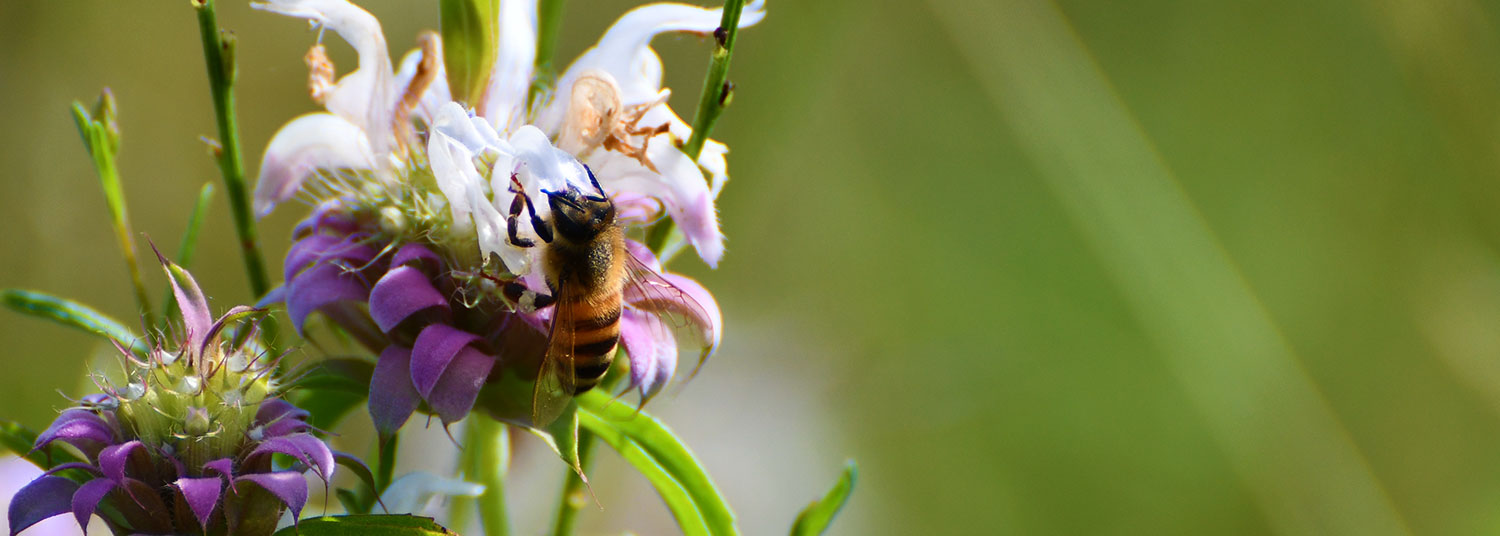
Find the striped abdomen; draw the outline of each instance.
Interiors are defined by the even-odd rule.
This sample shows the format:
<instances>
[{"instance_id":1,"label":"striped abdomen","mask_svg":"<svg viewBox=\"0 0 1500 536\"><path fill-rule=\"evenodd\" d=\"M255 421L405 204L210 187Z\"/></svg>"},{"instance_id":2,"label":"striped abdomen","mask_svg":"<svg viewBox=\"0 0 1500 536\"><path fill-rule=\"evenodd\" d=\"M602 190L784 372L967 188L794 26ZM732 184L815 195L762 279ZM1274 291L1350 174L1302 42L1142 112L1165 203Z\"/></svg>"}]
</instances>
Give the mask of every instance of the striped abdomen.
<instances>
[{"instance_id":1,"label":"striped abdomen","mask_svg":"<svg viewBox=\"0 0 1500 536\"><path fill-rule=\"evenodd\" d=\"M609 368L620 336L619 320L621 315L622 295L618 291L591 295L576 295L567 297L573 302L566 308L573 318L555 320L571 322L572 332L572 369L574 373L574 394L585 392L598 384Z\"/></svg>"}]
</instances>

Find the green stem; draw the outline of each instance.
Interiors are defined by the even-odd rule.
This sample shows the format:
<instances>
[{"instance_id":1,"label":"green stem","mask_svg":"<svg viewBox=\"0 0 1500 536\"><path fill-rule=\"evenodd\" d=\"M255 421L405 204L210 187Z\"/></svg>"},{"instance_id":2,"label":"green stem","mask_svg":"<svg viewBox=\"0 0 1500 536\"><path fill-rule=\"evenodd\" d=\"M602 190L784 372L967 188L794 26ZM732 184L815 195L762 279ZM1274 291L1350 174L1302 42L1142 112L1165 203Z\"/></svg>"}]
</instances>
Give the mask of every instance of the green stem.
<instances>
[{"instance_id":1,"label":"green stem","mask_svg":"<svg viewBox=\"0 0 1500 536\"><path fill-rule=\"evenodd\" d=\"M732 97L732 87L726 82L734 45L736 38L744 0L727 0L723 9L720 27L715 33L716 45L712 54L710 64L693 123L693 134L682 150L696 161L713 127Z\"/></svg>"},{"instance_id":2,"label":"green stem","mask_svg":"<svg viewBox=\"0 0 1500 536\"><path fill-rule=\"evenodd\" d=\"M111 216L111 222L119 245L126 262L140 312L146 326L155 326L152 310L136 255L136 250L116 161L119 145L119 135L115 122L115 100L107 87L102 93L92 115L81 103L75 101L73 108L74 117L84 142L94 162Z\"/></svg>"},{"instance_id":3,"label":"green stem","mask_svg":"<svg viewBox=\"0 0 1500 536\"><path fill-rule=\"evenodd\" d=\"M505 424L476 414L470 426L471 442L465 450L473 452L468 458L472 465L465 468L465 477L469 479L477 478L485 487L485 492L477 500L485 535L504 536L510 533L504 487L504 482L509 461L509 444L508 429Z\"/></svg>"},{"instance_id":4,"label":"green stem","mask_svg":"<svg viewBox=\"0 0 1500 536\"><path fill-rule=\"evenodd\" d=\"M236 75L235 54L235 41L232 34L218 28L213 0L191 0L197 12L208 76L212 92L220 142L219 163L229 201L233 221L238 235L251 290L256 299L265 295L269 287L263 259L258 246L243 165L234 106L234 84Z\"/></svg>"},{"instance_id":5,"label":"green stem","mask_svg":"<svg viewBox=\"0 0 1500 536\"><path fill-rule=\"evenodd\" d=\"M399 438L399 431L379 440L378 451L377 469L375 474L376 496L379 497L388 488L392 481Z\"/></svg>"},{"instance_id":6,"label":"green stem","mask_svg":"<svg viewBox=\"0 0 1500 536\"><path fill-rule=\"evenodd\" d=\"M551 535L556 536L564 536L573 534L578 512L588 501L586 494L585 485L580 476L570 468L567 473L565 482L559 502L559 506ZM577 446L579 465L582 471L587 472L592 458L591 454L597 442L597 438L592 432L579 428L578 433Z\"/></svg>"},{"instance_id":7,"label":"green stem","mask_svg":"<svg viewBox=\"0 0 1500 536\"><path fill-rule=\"evenodd\" d=\"M533 79L537 81L548 80L554 75L552 66L565 9L566 0L541 0L538 6L538 28L536 54L534 62ZM527 101L528 109L532 105L536 97L544 88L544 83L533 83L529 90Z\"/></svg>"},{"instance_id":8,"label":"green stem","mask_svg":"<svg viewBox=\"0 0 1500 536\"><path fill-rule=\"evenodd\" d=\"M681 150L696 162L715 124L732 99L732 85L728 81L728 72L736 38L744 0L727 0L724 6L720 26L715 32L715 45L693 122L693 133ZM657 254L663 265L682 248L683 236L671 219L664 219L649 229L647 235L647 246Z\"/></svg>"}]
</instances>

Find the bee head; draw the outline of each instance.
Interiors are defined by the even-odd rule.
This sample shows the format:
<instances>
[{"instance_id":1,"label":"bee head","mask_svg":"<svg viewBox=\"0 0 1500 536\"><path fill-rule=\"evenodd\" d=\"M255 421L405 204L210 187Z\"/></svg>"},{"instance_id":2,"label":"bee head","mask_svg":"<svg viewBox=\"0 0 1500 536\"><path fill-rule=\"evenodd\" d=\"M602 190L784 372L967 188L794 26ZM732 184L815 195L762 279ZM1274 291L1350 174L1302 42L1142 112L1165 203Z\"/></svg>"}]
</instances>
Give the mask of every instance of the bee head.
<instances>
[{"instance_id":1,"label":"bee head","mask_svg":"<svg viewBox=\"0 0 1500 536\"><path fill-rule=\"evenodd\" d=\"M575 186L569 185L568 189L562 192L542 191L547 196L552 215L552 226L559 235L572 243L580 243L592 240L614 223L615 211L614 203L605 195L584 195Z\"/></svg>"}]
</instances>

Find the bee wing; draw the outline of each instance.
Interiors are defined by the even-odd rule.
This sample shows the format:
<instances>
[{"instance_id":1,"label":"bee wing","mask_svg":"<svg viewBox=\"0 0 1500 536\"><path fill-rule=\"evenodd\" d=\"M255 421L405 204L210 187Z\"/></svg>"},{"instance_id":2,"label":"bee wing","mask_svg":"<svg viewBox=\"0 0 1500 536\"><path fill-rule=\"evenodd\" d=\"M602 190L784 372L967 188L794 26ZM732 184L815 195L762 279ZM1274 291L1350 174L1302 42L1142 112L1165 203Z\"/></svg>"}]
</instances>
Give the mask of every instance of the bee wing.
<instances>
[{"instance_id":1,"label":"bee wing","mask_svg":"<svg viewBox=\"0 0 1500 536\"><path fill-rule=\"evenodd\" d=\"M691 279L673 274L663 275L633 256L626 254L626 282L624 290L624 300L631 308L654 314L666 325L681 331L687 331L691 336L690 340L700 345L701 351L698 363L693 370L693 376L719 343L721 316L717 305L710 294L700 285Z\"/></svg>"},{"instance_id":2,"label":"bee wing","mask_svg":"<svg viewBox=\"0 0 1500 536\"><path fill-rule=\"evenodd\" d=\"M571 401L575 391L575 378L572 355L574 344L574 301L568 298L566 285L559 283L554 296L553 315L545 353L533 392L533 409L532 416L533 426L540 428L549 425L561 415Z\"/></svg>"}]
</instances>

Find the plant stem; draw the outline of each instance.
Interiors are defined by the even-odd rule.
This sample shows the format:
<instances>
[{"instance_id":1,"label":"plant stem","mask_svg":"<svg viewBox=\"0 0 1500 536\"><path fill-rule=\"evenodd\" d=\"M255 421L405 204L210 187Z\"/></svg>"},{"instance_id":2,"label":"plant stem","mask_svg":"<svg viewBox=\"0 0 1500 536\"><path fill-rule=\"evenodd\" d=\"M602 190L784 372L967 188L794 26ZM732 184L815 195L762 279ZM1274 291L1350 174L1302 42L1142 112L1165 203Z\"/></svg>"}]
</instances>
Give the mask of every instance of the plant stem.
<instances>
[{"instance_id":1,"label":"plant stem","mask_svg":"<svg viewBox=\"0 0 1500 536\"><path fill-rule=\"evenodd\" d=\"M246 185L234 106L233 85L236 75L234 34L219 29L213 0L191 0L197 12L207 71L213 98L220 142L219 163L229 201L232 217L239 239L251 291L256 299L264 296L269 287L263 259L258 246Z\"/></svg>"},{"instance_id":2,"label":"plant stem","mask_svg":"<svg viewBox=\"0 0 1500 536\"><path fill-rule=\"evenodd\" d=\"M559 506L551 535L556 536L565 536L573 534L578 512L587 502L584 482L577 473L568 469L565 482L559 502ZM578 456L580 468L586 473L589 468L592 452L597 442L597 438L592 432L579 428L577 444Z\"/></svg>"},{"instance_id":3,"label":"plant stem","mask_svg":"<svg viewBox=\"0 0 1500 536\"><path fill-rule=\"evenodd\" d=\"M736 37L744 0L727 0L723 9L720 27L715 32L716 45L711 56L711 61L693 123L693 134L682 150L696 161L713 127L732 97L732 86L727 85L727 75Z\"/></svg>"},{"instance_id":4,"label":"plant stem","mask_svg":"<svg viewBox=\"0 0 1500 536\"><path fill-rule=\"evenodd\" d=\"M508 429L505 424L475 413L470 424L470 442L466 447L466 459L472 464L465 468L465 477L470 479L477 478L485 487L485 491L477 500L484 531L487 536L504 536L509 534L508 512L505 500L504 483L509 461L509 444Z\"/></svg>"},{"instance_id":5,"label":"plant stem","mask_svg":"<svg viewBox=\"0 0 1500 536\"><path fill-rule=\"evenodd\" d=\"M136 250L116 161L119 145L119 135L115 122L115 101L109 89L105 87L92 114L80 103L75 100L73 112L81 136L94 162L111 216L111 223L129 271L139 310L146 326L156 326L152 310L136 256Z\"/></svg>"},{"instance_id":6,"label":"plant stem","mask_svg":"<svg viewBox=\"0 0 1500 536\"><path fill-rule=\"evenodd\" d=\"M375 476L376 492L377 498L391 485L399 440L399 432L394 432L390 436L379 439L378 450L378 462Z\"/></svg>"},{"instance_id":7,"label":"plant stem","mask_svg":"<svg viewBox=\"0 0 1500 536\"><path fill-rule=\"evenodd\" d=\"M727 77L744 0L727 0L723 8L720 26L715 32L715 45L693 122L693 133L682 149L695 163L713 128L732 98L732 85L728 81ZM647 231L647 245L660 259L663 265L680 250L683 236L671 219L664 219Z\"/></svg>"}]
</instances>

